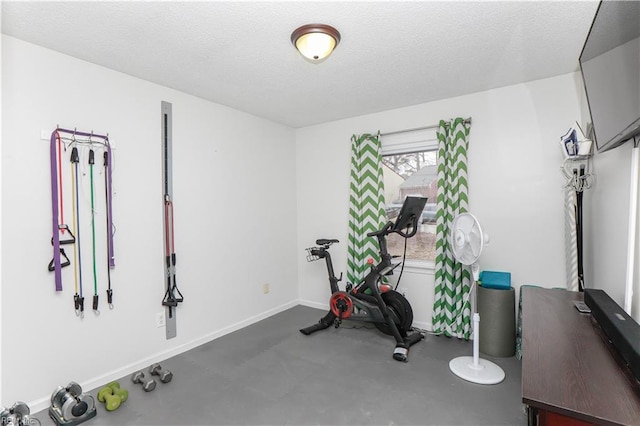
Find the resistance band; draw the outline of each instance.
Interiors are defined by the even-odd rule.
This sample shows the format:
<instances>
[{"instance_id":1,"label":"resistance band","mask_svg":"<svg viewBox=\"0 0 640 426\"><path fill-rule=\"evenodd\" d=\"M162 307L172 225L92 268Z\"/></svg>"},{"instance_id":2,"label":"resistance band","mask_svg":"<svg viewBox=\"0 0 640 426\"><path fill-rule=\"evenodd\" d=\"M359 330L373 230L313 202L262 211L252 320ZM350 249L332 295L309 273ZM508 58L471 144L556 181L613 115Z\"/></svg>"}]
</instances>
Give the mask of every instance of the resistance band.
<instances>
[{"instance_id":1,"label":"resistance band","mask_svg":"<svg viewBox=\"0 0 640 426\"><path fill-rule=\"evenodd\" d=\"M53 257L49 265L49 270L54 270L55 280L55 287L56 291L62 291L61 267L60 250L60 240L58 231L59 217L58 194L58 176L56 163L57 155L56 143L59 139L59 133L55 131L51 133L50 144L50 159L51 181L52 205L52 235Z\"/></svg>"},{"instance_id":2,"label":"resistance band","mask_svg":"<svg viewBox=\"0 0 640 426\"><path fill-rule=\"evenodd\" d=\"M53 247L53 257L48 266L48 270L54 272L56 291L62 291L62 281L61 268L70 265L70 261L65 252L60 246L63 244L71 244L75 243L75 237L66 224L64 224L62 176L61 162L62 152L62 141L59 133L57 130L51 133L50 144L51 191L52 193L52 236L51 243ZM69 230L69 236L64 240L60 240L60 233L64 233Z\"/></svg>"},{"instance_id":3,"label":"resistance band","mask_svg":"<svg viewBox=\"0 0 640 426\"><path fill-rule=\"evenodd\" d=\"M96 255L95 221L95 214L94 191L94 178L93 169L95 161L94 157L94 153L93 149L89 149L90 186L91 184L91 217L92 239L92 251L93 257L92 261L93 267L94 289L93 302L93 309L94 313L99 314L98 305L99 299L97 287L97 278Z\"/></svg>"},{"instance_id":4,"label":"resistance band","mask_svg":"<svg viewBox=\"0 0 640 426\"><path fill-rule=\"evenodd\" d=\"M70 159L72 183L72 201L73 229L76 234L77 245L74 246L74 271L75 287L74 304L76 315L82 318L84 315L84 303L82 279L81 258L80 233L79 203L78 182L78 169L79 157L77 147L73 147Z\"/></svg>"},{"instance_id":5,"label":"resistance band","mask_svg":"<svg viewBox=\"0 0 640 426\"><path fill-rule=\"evenodd\" d=\"M54 272L56 291L63 291L61 268L70 265L70 261L61 245L75 243L76 239L72 231L64 222L64 213L62 159L63 151L65 147L61 133L72 135L71 144L75 145L85 143L93 144L92 139L99 138L105 142L98 142L104 145L109 157L112 156L108 136L97 135L92 132L88 133L65 129L59 127L51 133L50 142L50 158L52 214L52 235L51 242L53 250L53 257L48 267L50 271ZM108 263L111 268L115 267L113 236L112 203L112 169L110 161L105 164L106 174L105 178L107 206L107 225ZM71 176L76 178L72 183L76 189L71 191L75 194L75 219L74 230L80 233L79 196L79 190L80 180L78 174L79 157L76 149L71 158L75 169ZM94 197L93 168L91 168L92 211L92 226L94 241L94 289L96 293L94 297L94 309L97 313L98 300L97 293L97 274L95 262L95 250ZM78 270L80 312L84 311L83 307L82 262L79 241L77 250L78 256L77 266ZM90 165L94 164L93 151L90 151ZM76 136L87 137L89 141L76 140ZM61 234L68 234L65 238L61 240Z\"/></svg>"},{"instance_id":6,"label":"resistance band","mask_svg":"<svg viewBox=\"0 0 640 426\"><path fill-rule=\"evenodd\" d=\"M110 309L113 309L113 304L111 284L110 274L111 260L112 259L109 235L111 235L110 210L110 185L108 177L109 173L108 174L109 166L108 153L106 150L103 155L104 159L104 169L105 193L106 219L107 241L107 272L108 288L106 292L107 294L107 302Z\"/></svg>"},{"instance_id":7,"label":"resistance band","mask_svg":"<svg viewBox=\"0 0 640 426\"><path fill-rule=\"evenodd\" d=\"M65 224L64 217L63 189L62 184L63 180L62 179L62 143L61 138L59 132L56 131L57 147L58 172L59 192L60 216L59 224ZM60 230L64 235L64 227Z\"/></svg>"},{"instance_id":8,"label":"resistance band","mask_svg":"<svg viewBox=\"0 0 640 426\"><path fill-rule=\"evenodd\" d=\"M176 259L174 239L174 228L173 205L168 195L165 195L165 233L166 237L165 242L165 251L167 270L167 289L162 304L169 307L171 312L171 308L176 306L183 301L183 296L177 286L176 277ZM175 291L180 296L176 297Z\"/></svg>"}]
</instances>

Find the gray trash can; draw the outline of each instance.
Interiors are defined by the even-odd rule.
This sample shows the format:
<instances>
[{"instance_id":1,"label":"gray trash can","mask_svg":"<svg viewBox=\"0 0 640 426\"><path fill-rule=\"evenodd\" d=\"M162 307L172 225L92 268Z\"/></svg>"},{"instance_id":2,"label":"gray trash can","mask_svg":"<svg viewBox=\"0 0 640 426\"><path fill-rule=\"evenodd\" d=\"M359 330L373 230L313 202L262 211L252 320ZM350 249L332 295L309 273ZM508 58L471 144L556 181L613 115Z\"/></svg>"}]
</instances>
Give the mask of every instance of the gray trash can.
<instances>
[{"instance_id":1,"label":"gray trash can","mask_svg":"<svg viewBox=\"0 0 640 426\"><path fill-rule=\"evenodd\" d=\"M515 330L515 290L511 287L508 289L494 289L478 286L477 291L477 307L480 318L480 335L479 350L486 355L500 357L510 357L515 355L516 345L515 339L516 335Z\"/></svg>"}]
</instances>

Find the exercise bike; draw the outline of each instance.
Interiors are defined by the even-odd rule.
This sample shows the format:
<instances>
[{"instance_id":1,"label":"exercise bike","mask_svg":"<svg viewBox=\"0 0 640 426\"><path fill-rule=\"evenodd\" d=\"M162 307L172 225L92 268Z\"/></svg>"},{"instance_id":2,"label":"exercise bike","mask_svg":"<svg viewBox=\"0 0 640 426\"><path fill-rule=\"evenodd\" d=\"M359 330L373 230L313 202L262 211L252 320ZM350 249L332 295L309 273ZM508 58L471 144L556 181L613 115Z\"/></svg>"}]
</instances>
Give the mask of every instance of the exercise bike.
<instances>
[{"instance_id":1,"label":"exercise bike","mask_svg":"<svg viewBox=\"0 0 640 426\"><path fill-rule=\"evenodd\" d=\"M373 259L368 260L372 268L360 283L354 286L348 282L345 291L340 291L338 284L342 279L342 272L339 278L335 276L329 248L332 244L340 242L336 239L316 239L317 247L307 248L309 262L325 258L331 292L329 312L317 323L299 331L307 336L334 325L337 329L345 319L373 323L378 330L395 338L396 344L393 354L394 360L407 362L409 347L423 339L424 335L418 332L410 333L413 320L413 314L411 306L407 299L401 294L382 282L383 277L391 274L400 263L392 264L392 256L388 253L386 236L394 232L405 238L412 238L418 230L418 223L427 200L421 197L407 197L395 222L388 221L381 230L367 233L367 237L377 237L381 261L377 265L373 265Z\"/></svg>"}]
</instances>

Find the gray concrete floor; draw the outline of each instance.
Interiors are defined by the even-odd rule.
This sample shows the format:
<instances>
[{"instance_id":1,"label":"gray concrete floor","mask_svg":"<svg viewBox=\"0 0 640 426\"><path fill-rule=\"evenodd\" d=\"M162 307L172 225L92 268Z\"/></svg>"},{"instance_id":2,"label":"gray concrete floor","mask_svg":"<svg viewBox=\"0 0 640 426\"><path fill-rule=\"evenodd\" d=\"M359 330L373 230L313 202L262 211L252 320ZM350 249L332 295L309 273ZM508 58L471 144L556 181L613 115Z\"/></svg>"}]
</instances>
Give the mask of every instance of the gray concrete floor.
<instances>
[{"instance_id":1,"label":"gray concrete floor","mask_svg":"<svg viewBox=\"0 0 640 426\"><path fill-rule=\"evenodd\" d=\"M85 424L90 425L428 425L526 425L521 400L521 363L515 358L484 358L494 361L504 369L507 378L499 385L485 386L462 381L449 371L448 364L453 357L471 355L473 343L431 335L411 348L408 363L397 362L391 358L395 341L374 329L350 329L347 321L340 329L330 328L306 337L297 331L318 321L326 313L309 307L298 306L160 363L175 374L171 383L159 384L153 392L146 393L126 376L119 382L130 391L129 398L117 411L107 412L100 403L97 416ZM44 424L53 424L46 411L35 414Z\"/></svg>"}]
</instances>

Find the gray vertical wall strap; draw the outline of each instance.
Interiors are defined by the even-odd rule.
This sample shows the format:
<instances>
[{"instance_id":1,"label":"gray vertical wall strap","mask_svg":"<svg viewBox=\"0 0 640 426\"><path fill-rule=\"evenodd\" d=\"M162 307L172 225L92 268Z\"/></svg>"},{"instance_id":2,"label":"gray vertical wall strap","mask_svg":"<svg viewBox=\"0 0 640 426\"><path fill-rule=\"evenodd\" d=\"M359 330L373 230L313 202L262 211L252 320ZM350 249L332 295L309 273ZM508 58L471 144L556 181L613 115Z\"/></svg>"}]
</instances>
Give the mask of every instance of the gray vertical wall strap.
<instances>
[{"instance_id":1,"label":"gray vertical wall strap","mask_svg":"<svg viewBox=\"0 0 640 426\"><path fill-rule=\"evenodd\" d=\"M164 220L163 224L166 224L169 219L166 215L165 205L167 197L172 198L172 103L161 101L161 126L163 161L163 210ZM174 307L165 307L166 340L177 336L177 326L176 319L177 309ZM166 275L163 281L163 289L167 278L171 276L172 271L170 266L166 264ZM168 238L166 226L163 225L164 240L165 244Z\"/></svg>"},{"instance_id":2,"label":"gray vertical wall strap","mask_svg":"<svg viewBox=\"0 0 640 426\"><path fill-rule=\"evenodd\" d=\"M59 224L58 195L58 190L57 155L56 143L57 141L57 131L53 131L50 138L50 153L51 175L52 213L52 234L53 260L55 280L55 287L56 291L62 291L62 281L60 255Z\"/></svg>"}]
</instances>

